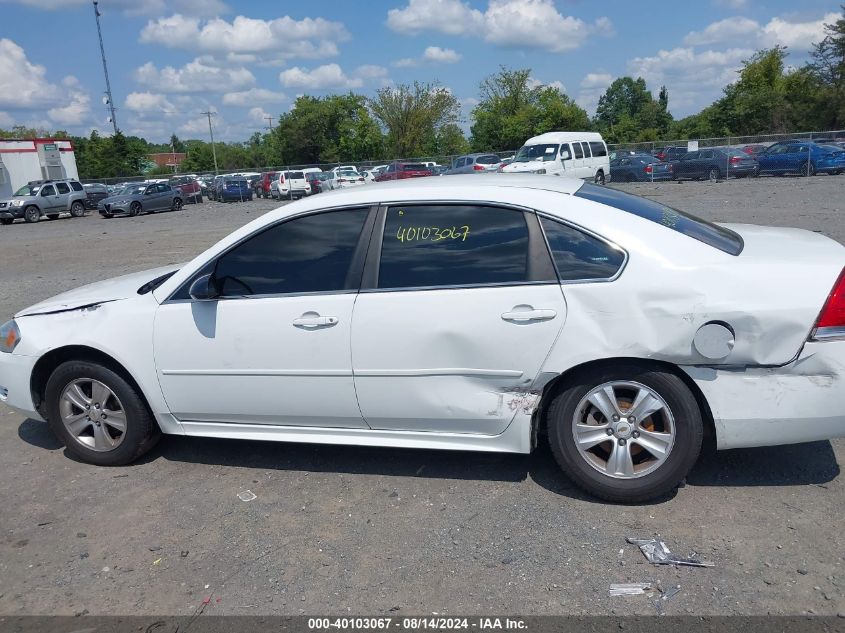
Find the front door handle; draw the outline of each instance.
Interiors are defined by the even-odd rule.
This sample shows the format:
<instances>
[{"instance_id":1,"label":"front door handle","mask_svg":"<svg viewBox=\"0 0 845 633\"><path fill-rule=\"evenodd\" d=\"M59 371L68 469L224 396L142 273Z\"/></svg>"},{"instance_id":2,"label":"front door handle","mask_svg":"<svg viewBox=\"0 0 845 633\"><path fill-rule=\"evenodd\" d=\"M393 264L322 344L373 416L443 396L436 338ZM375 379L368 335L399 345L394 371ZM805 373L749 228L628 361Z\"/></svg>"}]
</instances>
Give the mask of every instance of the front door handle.
<instances>
[{"instance_id":1,"label":"front door handle","mask_svg":"<svg viewBox=\"0 0 845 633\"><path fill-rule=\"evenodd\" d=\"M299 327L319 327L332 326L338 323L339 319L333 316L323 316L313 313L307 313L293 320L292 325Z\"/></svg>"},{"instance_id":2,"label":"front door handle","mask_svg":"<svg viewBox=\"0 0 845 633\"><path fill-rule=\"evenodd\" d=\"M529 310L504 312L501 316L503 320L515 322L544 321L554 319L556 316L556 311L548 309L533 309Z\"/></svg>"}]
</instances>

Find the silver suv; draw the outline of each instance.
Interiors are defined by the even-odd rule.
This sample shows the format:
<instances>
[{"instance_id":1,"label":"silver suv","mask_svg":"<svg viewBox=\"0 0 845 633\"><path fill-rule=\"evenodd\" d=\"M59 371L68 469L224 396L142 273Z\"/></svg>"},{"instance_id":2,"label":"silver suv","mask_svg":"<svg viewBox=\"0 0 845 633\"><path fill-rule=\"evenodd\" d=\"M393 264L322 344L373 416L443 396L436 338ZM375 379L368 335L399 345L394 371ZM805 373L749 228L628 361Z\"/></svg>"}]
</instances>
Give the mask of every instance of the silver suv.
<instances>
[{"instance_id":1,"label":"silver suv","mask_svg":"<svg viewBox=\"0 0 845 633\"><path fill-rule=\"evenodd\" d=\"M87 196L82 186L78 181L71 179L55 180L33 181L17 190L13 196L4 200L0 200L0 224L7 225L20 218L29 223L38 222L43 215L52 220L58 218L61 213L67 212L73 217L82 217L85 213L85 203Z\"/></svg>"}]
</instances>

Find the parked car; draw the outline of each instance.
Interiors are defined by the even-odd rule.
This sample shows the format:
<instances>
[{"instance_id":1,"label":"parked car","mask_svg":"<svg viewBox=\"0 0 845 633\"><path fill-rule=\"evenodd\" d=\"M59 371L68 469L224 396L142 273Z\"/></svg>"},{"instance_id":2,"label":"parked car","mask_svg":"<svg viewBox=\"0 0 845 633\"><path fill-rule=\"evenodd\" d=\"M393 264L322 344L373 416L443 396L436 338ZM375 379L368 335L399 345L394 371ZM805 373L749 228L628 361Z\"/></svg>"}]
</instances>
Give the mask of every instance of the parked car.
<instances>
[{"instance_id":1,"label":"parked car","mask_svg":"<svg viewBox=\"0 0 845 633\"><path fill-rule=\"evenodd\" d=\"M653 155L660 160L665 162L669 162L674 160L678 160L688 152L687 146L668 146L654 151Z\"/></svg>"},{"instance_id":2,"label":"parked car","mask_svg":"<svg viewBox=\"0 0 845 633\"><path fill-rule=\"evenodd\" d=\"M365 170L358 173L364 178L365 183L375 182L377 177L375 173L369 170Z\"/></svg>"},{"instance_id":3,"label":"parked car","mask_svg":"<svg viewBox=\"0 0 845 633\"><path fill-rule=\"evenodd\" d=\"M233 201L251 201L253 198L253 191L247 179L241 176L228 175L215 180L215 200L222 202Z\"/></svg>"},{"instance_id":4,"label":"parked car","mask_svg":"<svg viewBox=\"0 0 845 633\"><path fill-rule=\"evenodd\" d=\"M222 175L215 175L211 180L208 185L208 190L207 197L211 200L218 201L217 194L221 185L222 179L225 177Z\"/></svg>"},{"instance_id":5,"label":"parked car","mask_svg":"<svg viewBox=\"0 0 845 633\"><path fill-rule=\"evenodd\" d=\"M455 159L449 169L445 172L445 175L468 174L478 174L492 172L496 172L499 168L501 161L498 155L487 153L477 153L461 156Z\"/></svg>"},{"instance_id":6,"label":"parked car","mask_svg":"<svg viewBox=\"0 0 845 633\"><path fill-rule=\"evenodd\" d=\"M31 420L45 420L70 453L84 462L111 467L135 461L154 445L159 433L218 438L528 453L543 441L571 480L595 496L617 502L642 502L672 492L697 462L706 432L719 449L816 441L845 436L841 396L845 389L845 246L811 231L737 224L713 224L653 201L568 178L547 178L538 189L536 176L455 177L396 187L381 185L286 204L237 230L188 264L128 275L72 291L22 310L0 328L0 383L5 403ZM84 327L71 314L84 309ZM56 450L43 459L64 459Z\"/></svg>"},{"instance_id":7,"label":"parked car","mask_svg":"<svg viewBox=\"0 0 845 633\"><path fill-rule=\"evenodd\" d=\"M307 181L311 189L312 194L320 193L334 188L327 184L324 187L324 183L328 183L332 174L320 171L315 172L311 171L304 174Z\"/></svg>"},{"instance_id":8,"label":"parked car","mask_svg":"<svg viewBox=\"0 0 845 633\"><path fill-rule=\"evenodd\" d=\"M254 195L259 198L271 198L271 188L272 182L278 178L279 172L277 171L267 171L262 173L260 177L256 182L254 186Z\"/></svg>"},{"instance_id":9,"label":"parked car","mask_svg":"<svg viewBox=\"0 0 845 633\"><path fill-rule=\"evenodd\" d=\"M757 155L760 167L760 173L776 175L797 174L809 176L819 173L838 174L845 170L845 151L836 146L830 146L801 139L797 140L776 142L764 151Z\"/></svg>"},{"instance_id":10,"label":"parked car","mask_svg":"<svg viewBox=\"0 0 845 633\"><path fill-rule=\"evenodd\" d=\"M346 188L358 186L365 184L364 178L354 168L350 169L345 167L336 170L332 170L334 174L334 178L333 180L335 188Z\"/></svg>"},{"instance_id":11,"label":"parked car","mask_svg":"<svg viewBox=\"0 0 845 633\"><path fill-rule=\"evenodd\" d=\"M516 155L512 163L502 168L502 173L532 173L544 175L561 175L590 180L603 185L610 170L607 146L599 132L551 132L528 139Z\"/></svg>"},{"instance_id":12,"label":"parked car","mask_svg":"<svg viewBox=\"0 0 845 633\"><path fill-rule=\"evenodd\" d=\"M387 168L376 177L376 181L380 182L387 181L411 178L424 177L433 175L430 168L421 163L415 163L395 162L390 164Z\"/></svg>"},{"instance_id":13,"label":"parked car","mask_svg":"<svg viewBox=\"0 0 845 633\"><path fill-rule=\"evenodd\" d=\"M623 155L610 161L610 181L615 182L626 182L665 181L673 179L673 164L660 161L655 157L648 154L636 154L627 156Z\"/></svg>"},{"instance_id":14,"label":"parked car","mask_svg":"<svg viewBox=\"0 0 845 633\"><path fill-rule=\"evenodd\" d=\"M154 213L158 211L170 210L177 211L183 209L183 201L181 191L165 183L141 183L134 185L130 185L117 195L101 200L98 204L98 211L103 218L111 218L116 215L126 215L134 217L144 213Z\"/></svg>"},{"instance_id":15,"label":"parked car","mask_svg":"<svg viewBox=\"0 0 845 633\"><path fill-rule=\"evenodd\" d=\"M198 203L203 202L203 198L202 189L199 183L193 176L176 176L170 179L168 183L173 189L177 189L181 192L183 201Z\"/></svg>"},{"instance_id":16,"label":"parked car","mask_svg":"<svg viewBox=\"0 0 845 633\"><path fill-rule=\"evenodd\" d=\"M733 176L738 178L758 175L760 171L760 166L757 158L739 150L716 148L709 148L686 153L678 160L673 162L674 170L674 176L675 180L690 179L707 179L713 181Z\"/></svg>"},{"instance_id":17,"label":"parked car","mask_svg":"<svg viewBox=\"0 0 845 633\"><path fill-rule=\"evenodd\" d=\"M291 199L304 197L311 194L311 187L304 175L301 171L285 171L279 173L278 178L272 182L271 195L274 199Z\"/></svg>"},{"instance_id":18,"label":"parked car","mask_svg":"<svg viewBox=\"0 0 845 633\"><path fill-rule=\"evenodd\" d=\"M753 144L747 145L739 149L742 151L753 156L755 156L760 153L767 149L768 145L764 144Z\"/></svg>"},{"instance_id":19,"label":"parked car","mask_svg":"<svg viewBox=\"0 0 845 633\"><path fill-rule=\"evenodd\" d=\"M343 166L337 166L332 168L331 171L337 173L341 171L352 172L357 172L357 167L350 165Z\"/></svg>"},{"instance_id":20,"label":"parked car","mask_svg":"<svg viewBox=\"0 0 845 633\"><path fill-rule=\"evenodd\" d=\"M437 165L431 169L432 175L437 176L443 176L449 170L449 166L445 165Z\"/></svg>"},{"instance_id":21,"label":"parked car","mask_svg":"<svg viewBox=\"0 0 845 633\"><path fill-rule=\"evenodd\" d=\"M23 219L28 223L38 222L44 215L51 220L58 218L61 213L69 213L73 217L80 217L84 215L87 196L82 185L74 179L33 181L21 187L9 198L0 201L0 224L7 225L12 224L15 219Z\"/></svg>"},{"instance_id":22,"label":"parked car","mask_svg":"<svg viewBox=\"0 0 845 633\"><path fill-rule=\"evenodd\" d=\"M95 210L100 200L109 197L110 194L107 186L99 183L87 183L83 185L83 189L86 195L85 203L85 209Z\"/></svg>"}]
</instances>

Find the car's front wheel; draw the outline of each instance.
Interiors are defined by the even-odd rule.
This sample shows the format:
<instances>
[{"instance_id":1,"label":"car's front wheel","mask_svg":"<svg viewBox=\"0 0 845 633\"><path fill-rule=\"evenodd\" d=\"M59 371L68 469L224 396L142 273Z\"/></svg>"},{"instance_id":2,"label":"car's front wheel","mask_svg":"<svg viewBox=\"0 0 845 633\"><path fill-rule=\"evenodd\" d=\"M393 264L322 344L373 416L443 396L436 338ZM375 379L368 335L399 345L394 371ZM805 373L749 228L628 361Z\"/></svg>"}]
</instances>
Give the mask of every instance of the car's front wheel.
<instances>
[{"instance_id":1,"label":"car's front wheel","mask_svg":"<svg viewBox=\"0 0 845 633\"><path fill-rule=\"evenodd\" d=\"M669 493L681 483L697 460L700 453L703 433L702 415L695 398L684 382L673 373L638 364L622 364L585 371L577 376L551 403L547 415L549 443L559 465L579 487L600 498L616 502L643 502Z\"/></svg>"},{"instance_id":2,"label":"car's front wheel","mask_svg":"<svg viewBox=\"0 0 845 633\"><path fill-rule=\"evenodd\" d=\"M33 205L31 205L25 209L24 214L24 218L25 222L30 223L34 223L39 221L41 217L41 212L39 208Z\"/></svg>"},{"instance_id":3,"label":"car's front wheel","mask_svg":"<svg viewBox=\"0 0 845 633\"><path fill-rule=\"evenodd\" d=\"M183 203L181 199L177 197L178 198L174 198L173 203L171 209L174 211L178 211L182 209L183 205Z\"/></svg>"},{"instance_id":4,"label":"car's front wheel","mask_svg":"<svg viewBox=\"0 0 845 633\"><path fill-rule=\"evenodd\" d=\"M114 466L130 463L154 446L160 435L158 427L135 388L122 377L107 367L87 361L68 361L59 366L48 379L45 395L49 423L53 431L71 452L86 462L99 465Z\"/></svg>"}]
</instances>

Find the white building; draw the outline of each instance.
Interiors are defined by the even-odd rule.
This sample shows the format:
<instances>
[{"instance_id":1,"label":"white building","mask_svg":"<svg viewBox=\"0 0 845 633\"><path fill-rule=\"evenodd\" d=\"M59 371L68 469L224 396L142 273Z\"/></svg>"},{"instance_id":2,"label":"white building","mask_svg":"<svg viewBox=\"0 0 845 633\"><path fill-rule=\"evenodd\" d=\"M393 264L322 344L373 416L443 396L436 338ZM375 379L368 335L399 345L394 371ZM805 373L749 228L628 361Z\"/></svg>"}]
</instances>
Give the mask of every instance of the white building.
<instances>
[{"instance_id":1,"label":"white building","mask_svg":"<svg viewBox=\"0 0 845 633\"><path fill-rule=\"evenodd\" d=\"M30 181L48 179L79 178L72 141L65 139L37 138L39 139L0 139L0 198L11 196L16 190Z\"/></svg>"}]
</instances>

